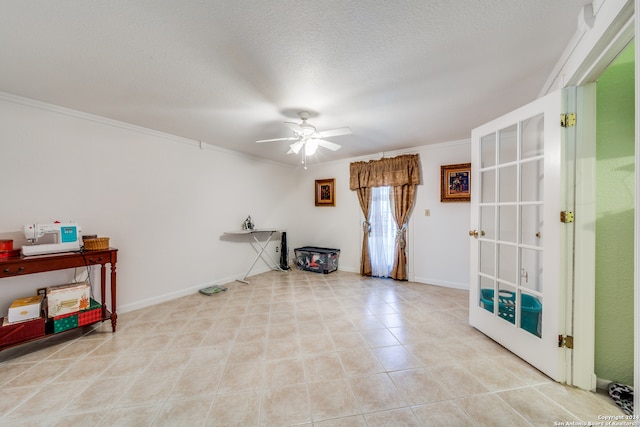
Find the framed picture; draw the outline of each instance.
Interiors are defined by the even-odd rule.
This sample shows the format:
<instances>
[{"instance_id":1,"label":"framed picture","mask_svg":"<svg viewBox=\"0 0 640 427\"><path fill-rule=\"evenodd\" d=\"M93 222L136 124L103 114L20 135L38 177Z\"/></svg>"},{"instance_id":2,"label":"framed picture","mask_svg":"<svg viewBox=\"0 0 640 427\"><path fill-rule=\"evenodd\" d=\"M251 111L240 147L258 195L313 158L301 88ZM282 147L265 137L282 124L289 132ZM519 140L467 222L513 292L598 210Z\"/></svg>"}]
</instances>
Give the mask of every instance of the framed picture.
<instances>
[{"instance_id":1,"label":"framed picture","mask_svg":"<svg viewBox=\"0 0 640 427\"><path fill-rule=\"evenodd\" d=\"M445 165L441 166L441 202L466 202L470 201L471 195L470 193L471 189L471 164L468 163L461 164Z\"/></svg>"},{"instance_id":2,"label":"framed picture","mask_svg":"<svg viewBox=\"0 0 640 427\"><path fill-rule=\"evenodd\" d=\"M335 206L335 179L324 179L320 180L315 180L315 206Z\"/></svg>"}]
</instances>

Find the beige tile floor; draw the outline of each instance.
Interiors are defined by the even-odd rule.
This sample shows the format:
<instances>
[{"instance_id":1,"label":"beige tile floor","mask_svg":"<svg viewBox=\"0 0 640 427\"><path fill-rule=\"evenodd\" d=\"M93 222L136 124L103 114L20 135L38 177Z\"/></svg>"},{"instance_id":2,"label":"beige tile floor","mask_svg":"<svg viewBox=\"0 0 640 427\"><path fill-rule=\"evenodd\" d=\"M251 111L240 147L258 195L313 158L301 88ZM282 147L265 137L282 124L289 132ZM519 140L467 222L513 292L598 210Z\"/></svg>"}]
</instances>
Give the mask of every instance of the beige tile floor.
<instances>
[{"instance_id":1,"label":"beige tile floor","mask_svg":"<svg viewBox=\"0 0 640 427\"><path fill-rule=\"evenodd\" d=\"M109 323L0 352L0 426L289 426L552 426L573 421L599 421L598 416L623 414L607 396L565 387L552 381L468 325L467 292L428 285L371 278L338 271L327 275L297 271L270 272L251 277L250 284L229 283L227 292L209 297L197 294L118 316L118 332L112 334Z\"/></svg>"}]
</instances>

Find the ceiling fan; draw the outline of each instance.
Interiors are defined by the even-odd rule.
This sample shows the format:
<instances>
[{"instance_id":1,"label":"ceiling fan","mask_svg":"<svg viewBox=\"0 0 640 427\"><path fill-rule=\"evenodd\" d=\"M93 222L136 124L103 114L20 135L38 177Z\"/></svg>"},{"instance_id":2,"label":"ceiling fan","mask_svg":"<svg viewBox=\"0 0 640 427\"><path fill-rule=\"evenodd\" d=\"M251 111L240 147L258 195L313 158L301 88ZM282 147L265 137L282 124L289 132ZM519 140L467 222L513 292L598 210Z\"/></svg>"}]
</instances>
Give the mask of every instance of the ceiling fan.
<instances>
[{"instance_id":1,"label":"ceiling fan","mask_svg":"<svg viewBox=\"0 0 640 427\"><path fill-rule=\"evenodd\" d=\"M353 133L349 127L344 127L318 132L316 128L307 122L311 114L306 111L302 111L297 114L302 121L300 124L291 122L285 122L283 123L293 131L294 136L290 137L261 140L255 142L260 143L282 141L293 141L287 154L297 154L302 151L302 163L306 166L306 156L310 156L316 153L318 147L323 147L333 151L340 149L340 145L323 138L329 137L347 135Z\"/></svg>"}]
</instances>

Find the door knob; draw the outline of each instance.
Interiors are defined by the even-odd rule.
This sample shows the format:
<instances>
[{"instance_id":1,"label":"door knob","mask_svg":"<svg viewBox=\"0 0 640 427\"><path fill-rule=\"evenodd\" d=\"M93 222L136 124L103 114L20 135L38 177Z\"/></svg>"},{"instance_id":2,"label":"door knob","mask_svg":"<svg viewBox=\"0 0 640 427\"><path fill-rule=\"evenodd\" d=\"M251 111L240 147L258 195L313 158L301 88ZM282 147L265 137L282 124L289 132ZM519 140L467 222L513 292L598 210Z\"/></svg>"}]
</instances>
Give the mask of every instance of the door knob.
<instances>
[{"instance_id":1,"label":"door knob","mask_svg":"<svg viewBox=\"0 0 640 427\"><path fill-rule=\"evenodd\" d=\"M471 236L477 238L479 234L477 230L470 230L469 232L469 236Z\"/></svg>"}]
</instances>

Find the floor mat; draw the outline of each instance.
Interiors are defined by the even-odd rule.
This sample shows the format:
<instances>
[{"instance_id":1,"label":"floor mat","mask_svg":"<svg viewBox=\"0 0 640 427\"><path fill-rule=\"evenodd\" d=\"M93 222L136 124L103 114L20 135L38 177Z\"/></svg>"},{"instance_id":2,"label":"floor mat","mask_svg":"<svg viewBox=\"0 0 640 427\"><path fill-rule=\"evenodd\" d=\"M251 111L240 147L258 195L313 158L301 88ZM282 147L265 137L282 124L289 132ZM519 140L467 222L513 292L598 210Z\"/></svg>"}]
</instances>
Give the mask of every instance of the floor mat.
<instances>
[{"instance_id":1,"label":"floor mat","mask_svg":"<svg viewBox=\"0 0 640 427\"><path fill-rule=\"evenodd\" d=\"M613 399L614 401L626 414L631 415L633 414L633 389L626 385L614 382L609 384L608 388L609 394Z\"/></svg>"},{"instance_id":2,"label":"floor mat","mask_svg":"<svg viewBox=\"0 0 640 427\"><path fill-rule=\"evenodd\" d=\"M199 290L200 293L210 296L227 290L227 288L219 286L211 286Z\"/></svg>"}]
</instances>

